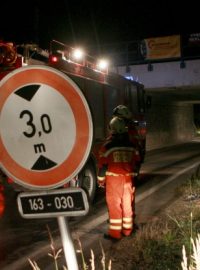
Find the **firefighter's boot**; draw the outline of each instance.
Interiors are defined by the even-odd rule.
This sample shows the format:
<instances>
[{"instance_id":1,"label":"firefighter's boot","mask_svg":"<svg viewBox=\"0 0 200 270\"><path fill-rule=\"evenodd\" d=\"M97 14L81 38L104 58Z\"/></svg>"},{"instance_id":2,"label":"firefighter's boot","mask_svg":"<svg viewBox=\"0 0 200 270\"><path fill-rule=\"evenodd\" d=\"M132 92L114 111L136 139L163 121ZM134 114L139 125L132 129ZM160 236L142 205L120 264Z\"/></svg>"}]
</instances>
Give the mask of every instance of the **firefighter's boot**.
<instances>
[{"instance_id":1,"label":"firefighter's boot","mask_svg":"<svg viewBox=\"0 0 200 270\"><path fill-rule=\"evenodd\" d=\"M122 232L123 235L126 236L130 236L132 234L133 230L131 229L123 229Z\"/></svg>"},{"instance_id":2,"label":"firefighter's boot","mask_svg":"<svg viewBox=\"0 0 200 270\"><path fill-rule=\"evenodd\" d=\"M109 229L108 232L109 233L103 236L108 239L109 238L117 239L118 240L122 238L121 229L120 231L116 230L113 230Z\"/></svg>"}]
</instances>

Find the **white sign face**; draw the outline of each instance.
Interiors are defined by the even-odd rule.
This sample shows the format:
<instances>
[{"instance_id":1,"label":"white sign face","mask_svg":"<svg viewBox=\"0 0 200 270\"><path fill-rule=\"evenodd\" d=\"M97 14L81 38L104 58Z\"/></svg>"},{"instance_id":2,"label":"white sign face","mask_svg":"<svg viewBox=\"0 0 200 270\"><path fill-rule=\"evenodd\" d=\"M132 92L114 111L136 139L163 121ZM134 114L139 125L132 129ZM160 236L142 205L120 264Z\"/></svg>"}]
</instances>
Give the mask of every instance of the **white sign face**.
<instances>
[{"instance_id":1,"label":"white sign face","mask_svg":"<svg viewBox=\"0 0 200 270\"><path fill-rule=\"evenodd\" d=\"M0 88L0 156L1 166L5 173L18 183L31 189L50 189L60 186L69 181L80 171L88 157L91 148L93 132L92 120L88 105L81 91L78 87L70 78L54 69L44 66L31 66L18 69L8 75L1 81Z\"/></svg>"},{"instance_id":2,"label":"white sign face","mask_svg":"<svg viewBox=\"0 0 200 270\"><path fill-rule=\"evenodd\" d=\"M76 128L74 116L71 107L60 93L51 87L41 84L43 85L30 85L19 88L8 97L1 111L0 126L2 141L7 151L16 162L21 166L28 169L39 170L47 170L62 163L70 154L75 142L76 132ZM27 86L33 94L26 98ZM27 152L22 151L22 146Z\"/></svg>"}]
</instances>

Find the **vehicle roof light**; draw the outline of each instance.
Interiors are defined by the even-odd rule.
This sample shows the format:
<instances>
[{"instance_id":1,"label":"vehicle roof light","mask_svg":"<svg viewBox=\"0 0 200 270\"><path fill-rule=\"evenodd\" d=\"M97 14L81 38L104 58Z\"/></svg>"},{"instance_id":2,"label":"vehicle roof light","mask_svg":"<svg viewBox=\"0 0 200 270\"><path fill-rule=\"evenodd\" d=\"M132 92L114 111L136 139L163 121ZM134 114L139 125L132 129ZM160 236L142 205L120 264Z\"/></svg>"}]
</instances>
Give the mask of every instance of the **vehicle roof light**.
<instances>
[{"instance_id":1,"label":"vehicle roof light","mask_svg":"<svg viewBox=\"0 0 200 270\"><path fill-rule=\"evenodd\" d=\"M104 58L102 58L98 60L92 56L88 54L86 54L85 50L80 47L74 48L68 46L62 43L53 40L52 44L51 44L49 61L53 64L54 63L61 62L61 60L64 60L70 63L82 66L83 67L91 69L97 72L108 74L108 70L109 62ZM55 43L55 46L52 45ZM64 64L64 62L61 63Z\"/></svg>"},{"instance_id":2,"label":"vehicle roof light","mask_svg":"<svg viewBox=\"0 0 200 270\"><path fill-rule=\"evenodd\" d=\"M72 53L72 56L74 60L82 60L84 58L84 54L83 50L76 48L78 49L74 49Z\"/></svg>"},{"instance_id":3,"label":"vehicle roof light","mask_svg":"<svg viewBox=\"0 0 200 270\"><path fill-rule=\"evenodd\" d=\"M109 65L107 60L103 59L100 59L97 64L97 68L99 71L106 72L108 71L108 65Z\"/></svg>"}]
</instances>

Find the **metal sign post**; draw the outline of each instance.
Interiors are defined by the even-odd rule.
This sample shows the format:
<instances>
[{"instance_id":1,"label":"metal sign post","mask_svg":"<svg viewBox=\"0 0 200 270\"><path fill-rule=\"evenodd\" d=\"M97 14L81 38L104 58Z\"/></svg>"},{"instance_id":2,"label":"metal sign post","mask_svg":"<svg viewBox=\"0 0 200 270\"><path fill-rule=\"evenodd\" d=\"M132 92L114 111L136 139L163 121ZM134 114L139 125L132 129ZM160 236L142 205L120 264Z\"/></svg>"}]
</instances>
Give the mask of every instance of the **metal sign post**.
<instances>
[{"instance_id":1,"label":"metal sign post","mask_svg":"<svg viewBox=\"0 0 200 270\"><path fill-rule=\"evenodd\" d=\"M71 236L68 224L68 220L66 219L62 216L58 217L58 219L57 217L60 230L63 247L65 256L65 258L68 270L77 270L79 269L78 266L76 254Z\"/></svg>"}]
</instances>

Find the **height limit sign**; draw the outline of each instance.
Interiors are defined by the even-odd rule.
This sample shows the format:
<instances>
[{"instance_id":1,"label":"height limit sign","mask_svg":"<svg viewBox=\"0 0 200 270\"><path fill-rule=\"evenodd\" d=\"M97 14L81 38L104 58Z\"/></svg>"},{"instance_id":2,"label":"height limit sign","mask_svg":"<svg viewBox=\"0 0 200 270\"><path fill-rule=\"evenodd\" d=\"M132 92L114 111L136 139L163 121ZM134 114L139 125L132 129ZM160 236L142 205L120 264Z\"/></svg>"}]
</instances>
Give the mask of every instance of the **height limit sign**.
<instances>
[{"instance_id":1,"label":"height limit sign","mask_svg":"<svg viewBox=\"0 0 200 270\"><path fill-rule=\"evenodd\" d=\"M44 66L30 66L17 69L6 76L0 83L0 165L4 172L20 185L30 189L50 189L61 186L71 180L81 170L87 159L91 150L93 131L92 119L87 101L79 88L69 77L58 71L52 68Z\"/></svg>"}]
</instances>

